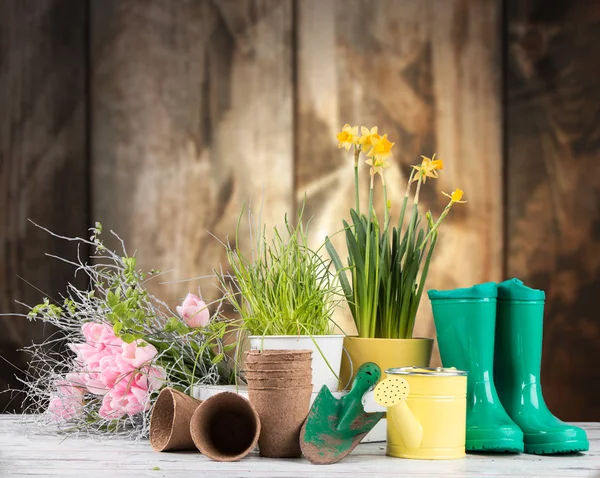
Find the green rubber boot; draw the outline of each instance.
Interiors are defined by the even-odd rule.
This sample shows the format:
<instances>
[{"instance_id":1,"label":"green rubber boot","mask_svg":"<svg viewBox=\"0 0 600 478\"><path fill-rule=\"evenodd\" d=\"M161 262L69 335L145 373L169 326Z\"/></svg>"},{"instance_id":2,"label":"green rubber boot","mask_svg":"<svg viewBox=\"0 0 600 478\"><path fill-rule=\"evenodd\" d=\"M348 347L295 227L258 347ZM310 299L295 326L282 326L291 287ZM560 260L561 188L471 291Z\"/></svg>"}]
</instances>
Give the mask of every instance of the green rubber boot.
<instances>
[{"instance_id":1,"label":"green rubber boot","mask_svg":"<svg viewBox=\"0 0 600 478\"><path fill-rule=\"evenodd\" d=\"M490 282L468 288L444 291L430 290L428 294L432 304L434 318L443 366L469 371L467 383L467 416L466 451L509 452L523 452L523 433L515 423L509 418L500 401L493 381L493 362L496 312L497 288L495 283Z\"/></svg>"},{"instance_id":2,"label":"green rubber boot","mask_svg":"<svg viewBox=\"0 0 600 478\"><path fill-rule=\"evenodd\" d=\"M550 454L586 451L590 448L585 431L580 428L560 421L548 409L543 398L540 381L543 326L543 318L545 295L543 291L529 288L516 278L498 284L498 317L496 331L495 366L495 379L501 402L510 416L524 432L525 452L533 454Z\"/></svg>"}]
</instances>

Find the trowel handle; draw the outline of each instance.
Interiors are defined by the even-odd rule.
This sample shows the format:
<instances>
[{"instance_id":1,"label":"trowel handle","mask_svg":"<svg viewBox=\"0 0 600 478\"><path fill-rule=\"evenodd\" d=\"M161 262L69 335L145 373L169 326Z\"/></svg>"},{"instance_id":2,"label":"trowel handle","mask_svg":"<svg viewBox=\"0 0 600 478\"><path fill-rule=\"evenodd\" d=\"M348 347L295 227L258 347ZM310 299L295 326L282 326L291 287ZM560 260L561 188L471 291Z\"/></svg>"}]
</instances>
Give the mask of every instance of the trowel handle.
<instances>
[{"instance_id":1,"label":"trowel handle","mask_svg":"<svg viewBox=\"0 0 600 478\"><path fill-rule=\"evenodd\" d=\"M351 389L346 396L342 397L342 414L338 423L338 429L343 430L348 429L357 417L363 413L363 403L362 405L363 396L371 390L381 377L381 369L374 363L367 362L360 367L354 378Z\"/></svg>"}]
</instances>

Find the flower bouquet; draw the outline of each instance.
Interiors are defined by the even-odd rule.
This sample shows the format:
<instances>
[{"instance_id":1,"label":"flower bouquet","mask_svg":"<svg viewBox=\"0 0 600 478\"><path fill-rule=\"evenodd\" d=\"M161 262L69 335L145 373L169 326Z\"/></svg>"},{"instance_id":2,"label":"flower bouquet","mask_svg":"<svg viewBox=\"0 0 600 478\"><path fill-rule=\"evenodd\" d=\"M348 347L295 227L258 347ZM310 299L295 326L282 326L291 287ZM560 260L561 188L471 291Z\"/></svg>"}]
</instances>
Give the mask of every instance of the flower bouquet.
<instances>
[{"instance_id":1,"label":"flower bouquet","mask_svg":"<svg viewBox=\"0 0 600 478\"><path fill-rule=\"evenodd\" d=\"M31 355L30 369L24 382L28 412L45 412L32 416L40 429L55 427L60 431L72 433L102 433L140 438L147 435L151 405L162 387L169 386L188 393L195 384L216 384L227 381L228 373L225 366L227 346L223 345L226 323L211 319L208 305L195 295L189 294L175 313L145 288L146 282L160 273L154 270L147 274L136 268L136 258L126 254L124 243L121 254L106 248L100 238L102 225L96 223L89 240L80 238L64 238L92 248L95 252L93 264L70 262L78 272L83 271L89 279L89 287L83 291L70 284L61 304L47 300L31 308L28 316L30 320L40 320L55 326L59 330L41 344L34 344L26 349ZM212 317L221 312L217 304ZM72 355L65 351L65 342Z\"/></svg>"}]
</instances>

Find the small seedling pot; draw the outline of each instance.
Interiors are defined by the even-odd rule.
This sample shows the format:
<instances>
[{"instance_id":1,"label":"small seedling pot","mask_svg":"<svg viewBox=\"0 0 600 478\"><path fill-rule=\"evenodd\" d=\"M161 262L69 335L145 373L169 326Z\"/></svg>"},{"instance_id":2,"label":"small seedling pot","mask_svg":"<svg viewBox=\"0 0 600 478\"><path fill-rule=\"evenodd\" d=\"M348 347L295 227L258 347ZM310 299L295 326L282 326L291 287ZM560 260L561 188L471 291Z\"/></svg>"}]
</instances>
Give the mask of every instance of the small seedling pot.
<instances>
[{"instance_id":1,"label":"small seedling pot","mask_svg":"<svg viewBox=\"0 0 600 478\"><path fill-rule=\"evenodd\" d=\"M192 450L196 449L190 433L190 423L192 415L199 406L201 402L183 393L171 388L165 388L160 393L156 401L151 415L150 426L150 443L154 450L159 452L170 451Z\"/></svg>"},{"instance_id":2,"label":"small seedling pot","mask_svg":"<svg viewBox=\"0 0 600 478\"><path fill-rule=\"evenodd\" d=\"M300 431L309 411L309 406L312 393L312 386L308 386L300 388L280 388L258 389L248 388L250 401L259 414L262 429L259 441L260 455L264 457L281 458L296 458L301 456L300 441Z\"/></svg>"},{"instance_id":3,"label":"small seedling pot","mask_svg":"<svg viewBox=\"0 0 600 478\"><path fill-rule=\"evenodd\" d=\"M191 419L190 432L195 445L201 453L216 461L225 461L229 462L240 460L253 450L259 439L261 428L261 423L258 413L248 400L232 392L222 392L207 399L197 408Z\"/></svg>"}]
</instances>

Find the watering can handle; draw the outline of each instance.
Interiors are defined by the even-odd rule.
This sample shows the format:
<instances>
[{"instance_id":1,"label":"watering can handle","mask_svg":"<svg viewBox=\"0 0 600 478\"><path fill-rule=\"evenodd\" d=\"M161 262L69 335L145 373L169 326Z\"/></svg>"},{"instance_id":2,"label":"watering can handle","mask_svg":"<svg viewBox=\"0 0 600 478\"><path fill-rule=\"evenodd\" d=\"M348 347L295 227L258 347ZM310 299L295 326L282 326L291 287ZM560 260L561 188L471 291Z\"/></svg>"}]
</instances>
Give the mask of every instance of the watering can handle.
<instances>
[{"instance_id":1,"label":"watering can handle","mask_svg":"<svg viewBox=\"0 0 600 478\"><path fill-rule=\"evenodd\" d=\"M393 426L392 432L398 435L400 439L408 449L419 449L423 438L423 430L422 426L410 409L405 401L409 393L409 386L405 379L398 377L392 377L382 381L374 388L374 399L379 405L387 408L387 418L389 422L387 427Z\"/></svg>"},{"instance_id":2,"label":"watering can handle","mask_svg":"<svg viewBox=\"0 0 600 478\"><path fill-rule=\"evenodd\" d=\"M423 430L422 426L416 418L404 400L400 402L400 403L388 409L387 417L396 429L404 445L409 449L418 449L421 444L423 436Z\"/></svg>"}]
</instances>

